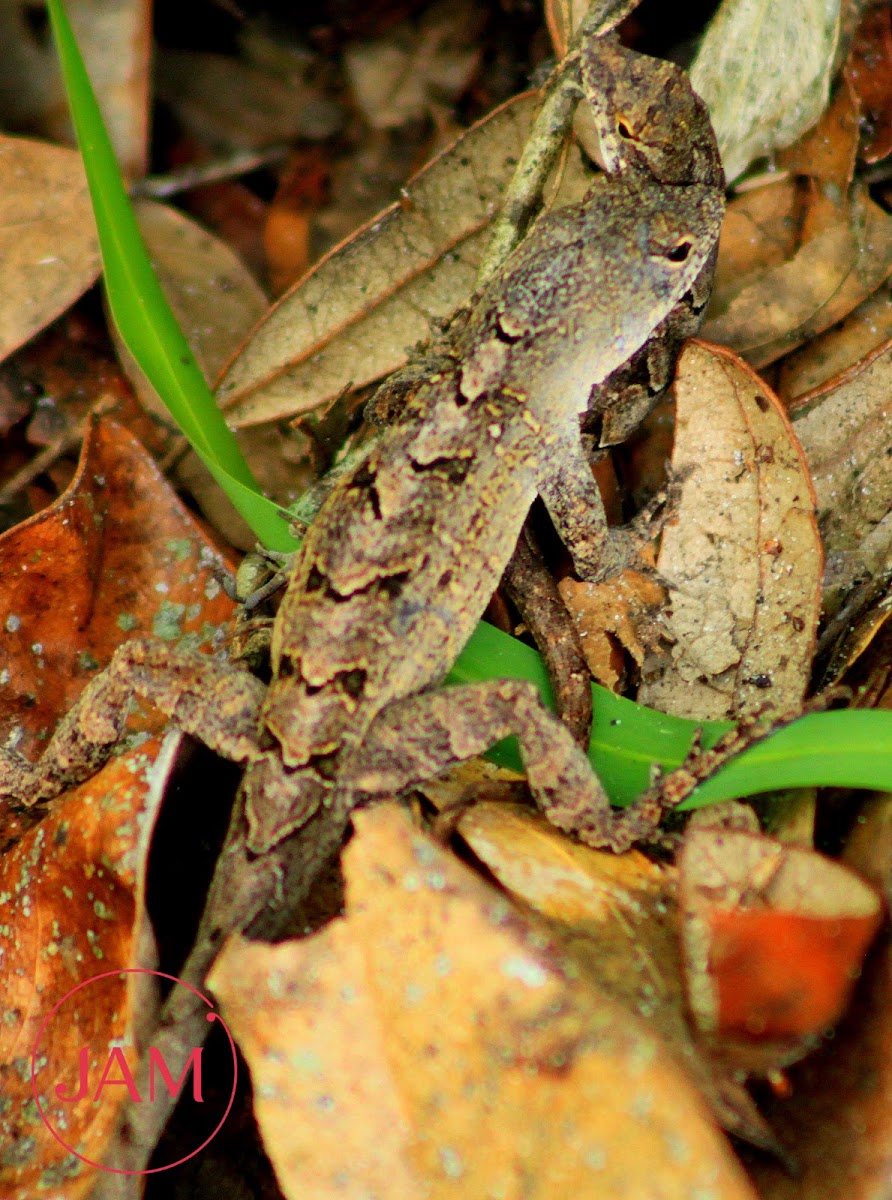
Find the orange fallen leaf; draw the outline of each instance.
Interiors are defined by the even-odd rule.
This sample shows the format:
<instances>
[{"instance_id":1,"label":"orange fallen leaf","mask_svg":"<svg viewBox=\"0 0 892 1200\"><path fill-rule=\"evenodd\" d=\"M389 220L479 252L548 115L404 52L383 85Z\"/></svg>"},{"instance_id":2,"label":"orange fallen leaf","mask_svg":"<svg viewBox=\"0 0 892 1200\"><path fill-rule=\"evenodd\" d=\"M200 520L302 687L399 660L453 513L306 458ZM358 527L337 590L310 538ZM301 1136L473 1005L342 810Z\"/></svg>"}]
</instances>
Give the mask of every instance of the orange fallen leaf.
<instances>
[{"instance_id":1,"label":"orange fallen leaf","mask_svg":"<svg viewBox=\"0 0 892 1200\"><path fill-rule=\"evenodd\" d=\"M699 1097L647 1026L580 974L538 921L527 916L445 850L414 828L397 805L381 805L356 815L356 833L345 854L347 914L312 939L269 946L231 938L209 980L252 1070L257 1118L285 1195L418 1197L489 1196L534 1200L569 1195L690 1200L702 1188L718 1200L753 1198L733 1157L706 1114Z\"/></svg>"},{"instance_id":2,"label":"orange fallen leaf","mask_svg":"<svg viewBox=\"0 0 892 1200\"><path fill-rule=\"evenodd\" d=\"M232 607L212 570L219 559L138 443L122 428L110 422L92 425L74 484L55 504L0 538L0 608L7 615L0 650L0 728L17 731L18 746L29 758L38 755L47 732L130 632L191 641L207 650L219 646ZM5 983L0 1031L0 1192L5 1200L23 1200L64 1185L66 1200L85 1195L92 1185L92 1170L62 1147L34 1110L29 1060L42 1023L58 1001L85 979L118 968L154 966L154 941L145 914L145 870L153 828L181 735L160 738L167 723L155 710L142 709L129 719L130 745L89 781L54 800L45 815L37 809L0 825L0 967ZM140 976L126 975L77 991L64 1021L50 1024L36 1060L36 1089L45 1113L78 1152L94 1162L101 1158L124 1088L107 1088L99 1105L86 1098L66 1105L55 1099L55 1083L77 1075L79 1050L88 1043L95 1052L89 1070L95 1076L102 1048L121 1043L132 1066L155 1005Z\"/></svg>"},{"instance_id":3,"label":"orange fallen leaf","mask_svg":"<svg viewBox=\"0 0 892 1200\"><path fill-rule=\"evenodd\" d=\"M126 1089L105 1089L98 1104L88 1095L71 1103L56 1098L56 1085L75 1091L80 1049L90 1047L90 1079L98 1079L103 1048L119 1043L133 1069L145 1028L151 1024L154 1005L143 975L115 976L80 990L55 1018L51 1010L73 989L91 977L120 968L154 967L154 944L144 908L144 875L153 826L181 736L175 735L163 744L154 738L112 760L100 774L59 800L45 817L0 858L0 971L5 982L0 1019L0 1189L5 1200L29 1200L44 1191L47 1180L65 1181L65 1200L87 1195L96 1171L65 1150L36 1110L32 1090L32 1051L38 1046L34 1087L47 1121L79 1155L99 1162Z\"/></svg>"}]
</instances>

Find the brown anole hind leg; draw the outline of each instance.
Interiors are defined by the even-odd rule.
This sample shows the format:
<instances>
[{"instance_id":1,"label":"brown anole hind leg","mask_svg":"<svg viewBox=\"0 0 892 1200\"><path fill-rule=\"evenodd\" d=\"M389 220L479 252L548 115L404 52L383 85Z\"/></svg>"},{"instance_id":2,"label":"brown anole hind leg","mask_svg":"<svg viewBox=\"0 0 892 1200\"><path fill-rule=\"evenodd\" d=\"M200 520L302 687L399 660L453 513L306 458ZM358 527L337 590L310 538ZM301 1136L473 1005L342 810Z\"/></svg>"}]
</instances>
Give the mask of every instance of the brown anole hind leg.
<instances>
[{"instance_id":1,"label":"brown anole hind leg","mask_svg":"<svg viewBox=\"0 0 892 1200\"><path fill-rule=\"evenodd\" d=\"M94 774L110 756L123 733L130 701L135 694L150 701L186 732L194 736L216 752L237 762L245 762L256 751L259 710L266 687L251 675L194 651L181 650L148 639L130 641L117 649L108 666L89 682L74 706L58 725L40 759L33 764L9 747L0 748L0 795L25 805L46 801Z\"/></svg>"},{"instance_id":2,"label":"brown anole hind leg","mask_svg":"<svg viewBox=\"0 0 892 1200\"><path fill-rule=\"evenodd\" d=\"M531 790L540 808L554 825L577 836L588 845L622 851L654 834L665 806L655 798L621 812L614 812L594 771L566 727L542 706L534 685L523 681L493 680L420 694L391 704L375 719L357 753L357 768L351 782L356 790L370 796L396 793L480 754L505 737L517 735Z\"/></svg>"}]
</instances>

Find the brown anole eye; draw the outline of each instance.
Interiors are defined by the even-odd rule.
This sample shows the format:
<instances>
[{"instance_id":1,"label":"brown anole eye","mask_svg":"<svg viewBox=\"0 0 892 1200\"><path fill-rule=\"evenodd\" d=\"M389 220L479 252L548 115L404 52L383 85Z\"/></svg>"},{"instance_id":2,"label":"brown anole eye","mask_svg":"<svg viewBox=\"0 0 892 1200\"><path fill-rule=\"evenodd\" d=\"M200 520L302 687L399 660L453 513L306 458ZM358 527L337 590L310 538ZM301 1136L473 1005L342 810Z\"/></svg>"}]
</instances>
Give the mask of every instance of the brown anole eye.
<instances>
[{"instance_id":1,"label":"brown anole eye","mask_svg":"<svg viewBox=\"0 0 892 1200\"><path fill-rule=\"evenodd\" d=\"M674 263L682 263L686 261L692 249L692 243L688 240L683 240L665 254L667 260Z\"/></svg>"},{"instance_id":2,"label":"brown anole eye","mask_svg":"<svg viewBox=\"0 0 892 1200\"><path fill-rule=\"evenodd\" d=\"M618 119L617 124L617 132L620 137L627 140L632 140L634 137L633 132L623 119Z\"/></svg>"}]
</instances>

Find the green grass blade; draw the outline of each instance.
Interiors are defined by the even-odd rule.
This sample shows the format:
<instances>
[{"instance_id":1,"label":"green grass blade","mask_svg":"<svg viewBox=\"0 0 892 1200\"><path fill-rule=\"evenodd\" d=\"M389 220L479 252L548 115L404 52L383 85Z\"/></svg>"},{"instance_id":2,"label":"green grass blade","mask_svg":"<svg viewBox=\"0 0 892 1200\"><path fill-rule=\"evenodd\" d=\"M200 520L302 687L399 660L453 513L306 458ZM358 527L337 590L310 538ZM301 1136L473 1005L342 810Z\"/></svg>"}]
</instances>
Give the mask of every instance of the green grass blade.
<instances>
[{"instance_id":1,"label":"green grass blade","mask_svg":"<svg viewBox=\"0 0 892 1200\"><path fill-rule=\"evenodd\" d=\"M694 792L682 807L690 808L771 790L809 786L832 786L892 790L892 712L884 710L852 710L809 714L742 753ZM704 746L712 746L732 725L727 722L698 722L662 714L593 686L594 720L589 756L614 804L627 805L649 784L652 763L670 771L682 763L699 728ZM554 699L542 658L532 648L481 622L446 681L455 685L496 677L527 679L538 687L545 703L554 708ZM487 755L500 765L521 768L516 741L508 738Z\"/></svg>"},{"instance_id":2,"label":"green grass blade","mask_svg":"<svg viewBox=\"0 0 892 1200\"><path fill-rule=\"evenodd\" d=\"M221 413L159 285L141 237L96 99L61 0L49 0L49 12L78 140L83 156L98 230L109 309L121 337L199 455L262 542L272 548L286 550L294 547L285 516L277 506L262 496L233 435Z\"/></svg>"},{"instance_id":3,"label":"green grass blade","mask_svg":"<svg viewBox=\"0 0 892 1200\"><path fill-rule=\"evenodd\" d=\"M892 711L850 709L809 714L742 753L694 792L683 807L698 807L730 798L795 787L826 786L892 791Z\"/></svg>"}]
</instances>

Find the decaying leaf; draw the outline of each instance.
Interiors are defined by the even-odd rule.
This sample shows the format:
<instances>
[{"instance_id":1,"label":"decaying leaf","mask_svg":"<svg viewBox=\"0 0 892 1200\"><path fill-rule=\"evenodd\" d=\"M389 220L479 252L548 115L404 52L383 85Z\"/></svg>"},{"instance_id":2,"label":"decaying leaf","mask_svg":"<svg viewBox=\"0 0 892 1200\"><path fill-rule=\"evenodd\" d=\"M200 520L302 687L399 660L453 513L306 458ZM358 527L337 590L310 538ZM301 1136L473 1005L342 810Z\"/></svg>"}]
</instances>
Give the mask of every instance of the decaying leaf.
<instances>
[{"instance_id":1,"label":"decaying leaf","mask_svg":"<svg viewBox=\"0 0 892 1200\"><path fill-rule=\"evenodd\" d=\"M73 485L55 504L0 538L0 603L5 631L0 643L0 730L29 759L41 753L46 735L89 681L131 632L216 649L233 608L213 572L221 561L138 443L121 426L102 421L91 426ZM152 829L181 735L161 739L167 721L151 708L141 706L128 720L129 747L86 783L57 798L46 815L31 809L25 817L0 812L0 967L6 983L0 1037L0 1191L9 1200L24 1200L63 1187L66 1200L75 1200L91 1186L91 1171L57 1143L33 1108L29 1058L43 1018L58 1000L85 978L119 967L154 966L151 934L144 913L145 868ZM130 976L78 992L66 1019L52 1026L37 1084L49 1116L66 1120L79 1153L98 1159L114 1124L114 1104L85 1101L61 1107L49 1087L76 1067L85 1040L98 1049L119 1038L128 1050L141 1040L140 1022L149 1023L153 1012L150 994Z\"/></svg>"},{"instance_id":2,"label":"decaying leaf","mask_svg":"<svg viewBox=\"0 0 892 1200\"><path fill-rule=\"evenodd\" d=\"M790 144L816 122L826 106L839 30L840 0L802 0L795 4L772 4L759 0L724 0L707 30L690 71L693 86L709 107L729 183L742 173L753 159Z\"/></svg>"},{"instance_id":3,"label":"decaying leaf","mask_svg":"<svg viewBox=\"0 0 892 1200\"><path fill-rule=\"evenodd\" d=\"M384 376L404 363L411 344L430 338L432 322L449 316L471 293L489 227L539 103L537 94L523 94L477 124L408 183L403 201L390 207L327 256L274 306L227 368L218 386L219 397L233 425L255 424L305 412L334 398L348 386L359 387ZM576 171L565 171L560 201L577 199L585 178L576 158Z\"/></svg>"},{"instance_id":4,"label":"decaying leaf","mask_svg":"<svg viewBox=\"0 0 892 1200\"><path fill-rule=\"evenodd\" d=\"M801 200L796 181L789 176L781 177L735 196L727 206L719 240L719 253L708 313L717 316L725 311L733 298L749 285L755 283L768 271L785 263L796 251L798 244Z\"/></svg>"},{"instance_id":5,"label":"decaying leaf","mask_svg":"<svg viewBox=\"0 0 892 1200\"><path fill-rule=\"evenodd\" d=\"M55 1190L69 1200L88 1194L97 1172L65 1149L37 1113L32 1092L31 1054L40 1039L35 1085L46 1120L85 1158L100 1162L126 1088L104 1088L100 1104L89 1095L68 1103L56 1098L57 1084L76 1094L80 1048L90 1046L89 1079L98 1081L106 1061L98 1058L103 1047L119 1045L133 1070L157 1002L143 975L114 976L81 989L41 1028L53 1009L70 991L93 976L120 968L155 966L154 943L144 908L144 876L152 830L181 735L175 733L163 744L154 738L116 758L98 775L59 800L41 821L0 857L0 968L4 981L0 1031L0 1190L6 1200L29 1200Z\"/></svg>"},{"instance_id":6,"label":"decaying leaf","mask_svg":"<svg viewBox=\"0 0 892 1200\"><path fill-rule=\"evenodd\" d=\"M673 470L682 481L677 513L664 532L657 570L670 584L670 610L665 623L675 645L639 692L639 700L665 711L705 719L791 710L801 704L809 677L819 611L822 552L814 514L814 497L803 456L782 406L759 377L729 351L694 341L682 352L675 387L677 415Z\"/></svg>"},{"instance_id":7,"label":"decaying leaf","mask_svg":"<svg viewBox=\"0 0 892 1200\"><path fill-rule=\"evenodd\" d=\"M883 572L892 544L892 377L892 342L887 342L841 376L799 399L793 415L794 428L807 459L814 484L820 527L828 559L825 601L828 612L835 612L856 579Z\"/></svg>"},{"instance_id":8,"label":"decaying leaf","mask_svg":"<svg viewBox=\"0 0 892 1200\"><path fill-rule=\"evenodd\" d=\"M98 243L87 184L80 156L75 150L21 138L0 136L0 176L4 180L0 196L0 261L2 273L2 302L0 306L0 357L5 357L66 310L96 280L100 266Z\"/></svg>"},{"instance_id":9,"label":"decaying leaf","mask_svg":"<svg viewBox=\"0 0 892 1200\"><path fill-rule=\"evenodd\" d=\"M776 1062L795 1061L812 1042L837 1021L847 1005L862 960L884 917L883 905L877 891L844 866L809 849L783 844L759 834L732 829L706 828L689 831L679 861L679 897L692 1012L702 1032L721 1036L725 1055L747 1068L771 1056Z\"/></svg>"},{"instance_id":10,"label":"decaying leaf","mask_svg":"<svg viewBox=\"0 0 892 1200\"><path fill-rule=\"evenodd\" d=\"M546 930L411 825L396 805L381 805L357 816L357 832L346 853L347 915L308 941L268 946L231 939L209 981L251 1067L258 1121L285 1195L333 1195L553 1197L559 1195L690 1197L705 1187L716 1199L753 1197L731 1154L711 1124L693 1090L646 1026L575 970Z\"/></svg>"},{"instance_id":11,"label":"decaying leaf","mask_svg":"<svg viewBox=\"0 0 892 1200\"><path fill-rule=\"evenodd\" d=\"M733 348L755 367L763 367L841 320L882 284L892 270L892 218L859 191L850 209L838 212L833 222L804 245L788 261L765 272L734 295L725 311L709 318L703 328L703 336Z\"/></svg>"}]
</instances>

